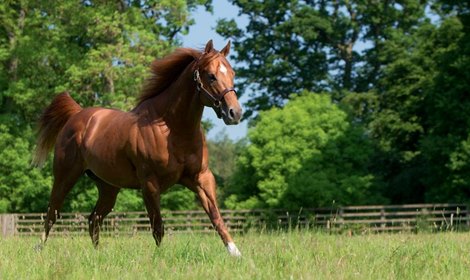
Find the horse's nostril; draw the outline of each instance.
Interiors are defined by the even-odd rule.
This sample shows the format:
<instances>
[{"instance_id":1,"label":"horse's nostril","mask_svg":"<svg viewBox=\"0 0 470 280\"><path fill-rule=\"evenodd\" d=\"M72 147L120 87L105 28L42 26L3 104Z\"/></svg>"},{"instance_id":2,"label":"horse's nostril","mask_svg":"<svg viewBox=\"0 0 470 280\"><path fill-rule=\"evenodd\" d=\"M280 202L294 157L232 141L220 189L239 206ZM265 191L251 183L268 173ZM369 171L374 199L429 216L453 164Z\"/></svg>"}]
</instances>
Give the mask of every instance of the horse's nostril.
<instances>
[{"instance_id":1,"label":"horse's nostril","mask_svg":"<svg viewBox=\"0 0 470 280\"><path fill-rule=\"evenodd\" d=\"M229 115L231 119L234 119L235 117L235 113L233 109L229 109Z\"/></svg>"}]
</instances>

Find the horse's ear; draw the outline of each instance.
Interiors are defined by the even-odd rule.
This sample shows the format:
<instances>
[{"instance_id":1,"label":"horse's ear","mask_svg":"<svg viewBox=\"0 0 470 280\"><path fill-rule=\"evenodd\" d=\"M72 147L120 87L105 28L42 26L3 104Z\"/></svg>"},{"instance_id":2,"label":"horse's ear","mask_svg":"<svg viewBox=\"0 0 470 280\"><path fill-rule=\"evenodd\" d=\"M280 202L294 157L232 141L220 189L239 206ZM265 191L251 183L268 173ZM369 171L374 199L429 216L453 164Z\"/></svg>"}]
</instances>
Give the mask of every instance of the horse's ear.
<instances>
[{"instance_id":1,"label":"horse's ear","mask_svg":"<svg viewBox=\"0 0 470 280\"><path fill-rule=\"evenodd\" d=\"M213 49L213 43L212 39L208 41L205 47L205 48L204 52L206 53L210 53Z\"/></svg>"},{"instance_id":2,"label":"horse's ear","mask_svg":"<svg viewBox=\"0 0 470 280\"><path fill-rule=\"evenodd\" d=\"M229 40L227 44L220 52L222 54L226 57L229 54L231 45L231 41Z\"/></svg>"}]
</instances>

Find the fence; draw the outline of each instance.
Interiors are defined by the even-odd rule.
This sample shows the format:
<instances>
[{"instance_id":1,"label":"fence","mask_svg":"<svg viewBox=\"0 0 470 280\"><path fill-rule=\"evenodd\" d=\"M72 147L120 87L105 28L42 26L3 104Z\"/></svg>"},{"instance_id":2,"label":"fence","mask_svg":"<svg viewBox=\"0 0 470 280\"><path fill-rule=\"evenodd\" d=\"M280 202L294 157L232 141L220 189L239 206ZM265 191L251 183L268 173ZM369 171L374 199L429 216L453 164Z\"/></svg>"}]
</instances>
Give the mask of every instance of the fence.
<instances>
[{"instance_id":1,"label":"fence","mask_svg":"<svg viewBox=\"0 0 470 280\"><path fill-rule=\"evenodd\" d=\"M364 206L356 206L329 208L301 209L297 211L277 210L222 210L222 215L227 226L231 232L245 232L249 230L299 228L321 228L331 232L341 232L346 230L350 232L357 232L436 231L466 229L470 228L470 215L467 206L462 204L416 204L412 205ZM209 219L204 211L162 211L166 233L203 232L214 232ZM113 212L105 219L102 229L103 234L122 235L133 235L141 232L150 231L150 226L146 212ZM3 236L13 236L38 235L42 234L45 214L41 213L34 213L30 214L6 214L0 215L0 228ZM73 235L88 234L88 213L63 213L54 226L51 235Z\"/></svg>"}]
</instances>

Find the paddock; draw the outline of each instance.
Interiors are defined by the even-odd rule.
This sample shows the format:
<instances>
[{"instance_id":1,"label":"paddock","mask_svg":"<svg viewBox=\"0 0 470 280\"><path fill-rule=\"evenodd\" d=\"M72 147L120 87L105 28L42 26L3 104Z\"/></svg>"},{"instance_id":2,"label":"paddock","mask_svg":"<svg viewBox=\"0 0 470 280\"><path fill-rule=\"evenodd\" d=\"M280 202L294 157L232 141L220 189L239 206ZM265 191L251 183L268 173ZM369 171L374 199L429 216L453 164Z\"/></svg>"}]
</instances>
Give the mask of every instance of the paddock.
<instances>
[{"instance_id":1,"label":"paddock","mask_svg":"<svg viewBox=\"0 0 470 280\"><path fill-rule=\"evenodd\" d=\"M0 279L14 279L270 279L470 279L470 253L470 234L455 232L425 233L367 234L358 235L338 234L329 234L321 231L296 229L288 231L266 232L249 232L242 235L235 234L239 247L244 253L242 258L233 258L226 253L214 231L208 234L197 233L177 234L168 234L166 241L161 247L155 247L150 234L138 234L132 237L116 237L103 235L99 248L95 249L90 243L88 235L74 236L58 236L51 238L39 251L40 238L31 236L15 236L7 238L0 238Z\"/></svg>"}]
</instances>

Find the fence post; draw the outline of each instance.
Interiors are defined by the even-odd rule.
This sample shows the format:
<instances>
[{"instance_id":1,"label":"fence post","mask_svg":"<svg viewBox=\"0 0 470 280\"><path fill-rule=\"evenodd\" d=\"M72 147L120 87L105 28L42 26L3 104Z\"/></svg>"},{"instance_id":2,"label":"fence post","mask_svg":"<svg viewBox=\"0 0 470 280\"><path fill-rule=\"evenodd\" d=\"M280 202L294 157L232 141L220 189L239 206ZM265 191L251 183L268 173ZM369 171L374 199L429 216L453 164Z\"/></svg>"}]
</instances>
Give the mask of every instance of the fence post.
<instances>
[{"instance_id":1,"label":"fence post","mask_svg":"<svg viewBox=\"0 0 470 280\"><path fill-rule=\"evenodd\" d=\"M3 237L12 236L15 234L16 228L16 215L14 214L1 214L0 217L0 226L2 234Z\"/></svg>"},{"instance_id":2,"label":"fence post","mask_svg":"<svg viewBox=\"0 0 470 280\"><path fill-rule=\"evenodd\" d=\"M343 215L344 213L344 209L345 208L341 207L340 206L338 214L339 218L338 220L339 220L340 229L342 230L344 227L344 219Z\"/></svg>"},{"instance_id":3,"label":"fence post","mask_svg":"<svg viewBox=\"0 0 470 280\"><path fill-rule=\"evenodd\" d=\"M386 226L386 219L385 214L385 210L382 206L381 211L381 218L380 218L382 222L381 225L382 228L385 228Z\"/></svg>"},{"instance_id":4,"label":"fence post","mask_svg":"<svg viewBox=\"0 0 470 280\"><path fill-rule=\"evenodd\" d=\"M467 228L468 230L470 227L470 212L469 214L470 209L469 209L468 205L463 206L465 207L465 214L466 212L465 216Z\"/></svg>"}]
</instances>

